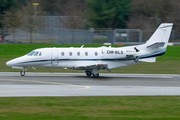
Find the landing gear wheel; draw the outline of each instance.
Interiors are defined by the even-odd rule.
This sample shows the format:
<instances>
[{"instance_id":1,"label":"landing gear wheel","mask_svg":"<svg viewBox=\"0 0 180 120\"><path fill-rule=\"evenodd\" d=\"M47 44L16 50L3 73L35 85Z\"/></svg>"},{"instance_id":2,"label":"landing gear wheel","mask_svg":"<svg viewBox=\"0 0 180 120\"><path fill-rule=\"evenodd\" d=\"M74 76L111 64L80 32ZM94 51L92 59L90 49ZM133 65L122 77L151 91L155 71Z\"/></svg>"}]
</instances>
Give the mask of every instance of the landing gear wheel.
<instances>
[{"instance_id":1,"label":"landing gear wheel","mask_svg":"<svg viewBox=\"0 0 180 120\"><path fill-rule=\"evenodd\" d=\"M25 71L21 71L20 74L21 76L25 76Z\"/></svg>"},{"instance_id":2,"label":"landing gear wheel","mask_svg":"<svg viewBox=\"0 0 180 120\"><path fill-rule=\"evenodd\" d=\"M92 72L90 71L85 71L86 75L90 77L92 74Z\"/></svg>"},{"instance_id":3,"label":"landing gear wheel","mask_svg":"<svg viewBox=\"0 0 180 120\"><path fill-rule=\"evenodd\" d=\"M93 77L98 78L99 76L99 72L98 74L94 74L93 72Z\"/></svg>"}]
</instances>

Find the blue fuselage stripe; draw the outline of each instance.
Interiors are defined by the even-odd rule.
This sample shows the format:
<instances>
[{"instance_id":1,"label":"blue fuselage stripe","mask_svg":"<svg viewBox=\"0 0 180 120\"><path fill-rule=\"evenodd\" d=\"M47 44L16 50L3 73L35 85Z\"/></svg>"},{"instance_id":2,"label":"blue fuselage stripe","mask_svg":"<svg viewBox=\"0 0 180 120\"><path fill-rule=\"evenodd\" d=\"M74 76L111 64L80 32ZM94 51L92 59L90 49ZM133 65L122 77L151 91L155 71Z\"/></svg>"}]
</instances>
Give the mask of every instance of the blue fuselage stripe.
<instances>
[{"instance_id":1,"label":"blue fuselage stripe","mask_svg":"<svg viewBox=\"0 0 180 120\"><path fill-rule=\"evenodd\" d=\"M53 60L55 59L43 60L38 60L34 61L22 62L23 64L26 63L42 62L46 62L57 61L121 61L134 60L134 57L129 57L131 58L127 58L113 59L61 59ZM148 55L139 56L139 59L141 59L153 57L157 57L165 54L164 50L163 52L150 54Z\"/></svg>"}]
</instances>

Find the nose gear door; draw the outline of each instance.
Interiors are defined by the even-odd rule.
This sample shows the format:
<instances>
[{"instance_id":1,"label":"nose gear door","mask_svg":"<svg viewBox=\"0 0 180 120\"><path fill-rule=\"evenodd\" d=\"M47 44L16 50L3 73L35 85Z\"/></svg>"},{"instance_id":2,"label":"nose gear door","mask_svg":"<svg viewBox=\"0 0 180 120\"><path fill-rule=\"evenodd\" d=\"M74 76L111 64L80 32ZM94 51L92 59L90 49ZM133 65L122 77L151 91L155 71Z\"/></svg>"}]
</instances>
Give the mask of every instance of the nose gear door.
<instances>
[{"instance_id":1,"label":"nose gear door","mask_svg":"<svg viewBox=\"0 0 180 120\"><path fill-rule=\"evenodd\" d=\"M58 51L56 50L52 50L51 53L51 65L53 66L57 66L59 62L59 58Z\"/></svg>"}]
</instances>

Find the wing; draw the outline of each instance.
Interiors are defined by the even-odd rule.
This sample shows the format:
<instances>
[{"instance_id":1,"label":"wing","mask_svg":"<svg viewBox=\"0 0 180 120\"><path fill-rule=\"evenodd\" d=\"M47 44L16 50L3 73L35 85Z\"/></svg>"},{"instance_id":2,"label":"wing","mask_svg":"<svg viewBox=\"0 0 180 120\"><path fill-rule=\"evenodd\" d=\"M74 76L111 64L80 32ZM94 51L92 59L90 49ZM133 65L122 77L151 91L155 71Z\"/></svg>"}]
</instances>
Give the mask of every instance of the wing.
<instances>
[{"instance_id":1,"label":"wing","mask_svg":"<svg viewBox=\"0 0 180 120\"><path fill-rule=\"evenodd\" d=\"M108 64L88 64L90 65L84 64L85 65L82 64L80 65L76 65L75 64L74 69L79 70L94 70L92 69L101 70L108 70L110 73L110 69L108 68Z\"/></svg>"}]
</instances>

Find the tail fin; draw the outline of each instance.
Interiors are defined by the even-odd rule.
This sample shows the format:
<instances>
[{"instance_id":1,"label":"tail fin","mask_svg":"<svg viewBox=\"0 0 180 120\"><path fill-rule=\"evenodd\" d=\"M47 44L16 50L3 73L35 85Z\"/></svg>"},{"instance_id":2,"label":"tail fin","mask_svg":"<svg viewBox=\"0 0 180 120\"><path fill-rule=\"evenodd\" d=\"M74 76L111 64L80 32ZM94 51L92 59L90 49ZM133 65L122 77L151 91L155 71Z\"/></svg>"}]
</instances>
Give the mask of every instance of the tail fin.
<instances>
[{"instance_id":1,"label":"tail fin","mask_svg":"<svg viewBox=\"0 0 180 120\"><path fill-rule=\"evenodd\" d=\"M140 58L139 61L148 62L154 62L156 61L156 57L160 56L164 54L165 54L165 53L169 39L171 32L173 24L174 23L162 23L157 29L147 42L140 47L142 47L146 49L144 50L148 53L145 55L143 55L138 58Z\"/></svg>"},{"instance_id":2,"label":"tail fin","mask_svg":"<svg viewBox=\"0 0 180 120\"><path fill-rule=\"evenodd\" d=\"M158 47L166 48L168 43L172 28L173 24L174 23L162 23L157 29L154 33L146 43L147 44L145 44L147 48L160 48Z\"/></svg>"}]
</instances>

